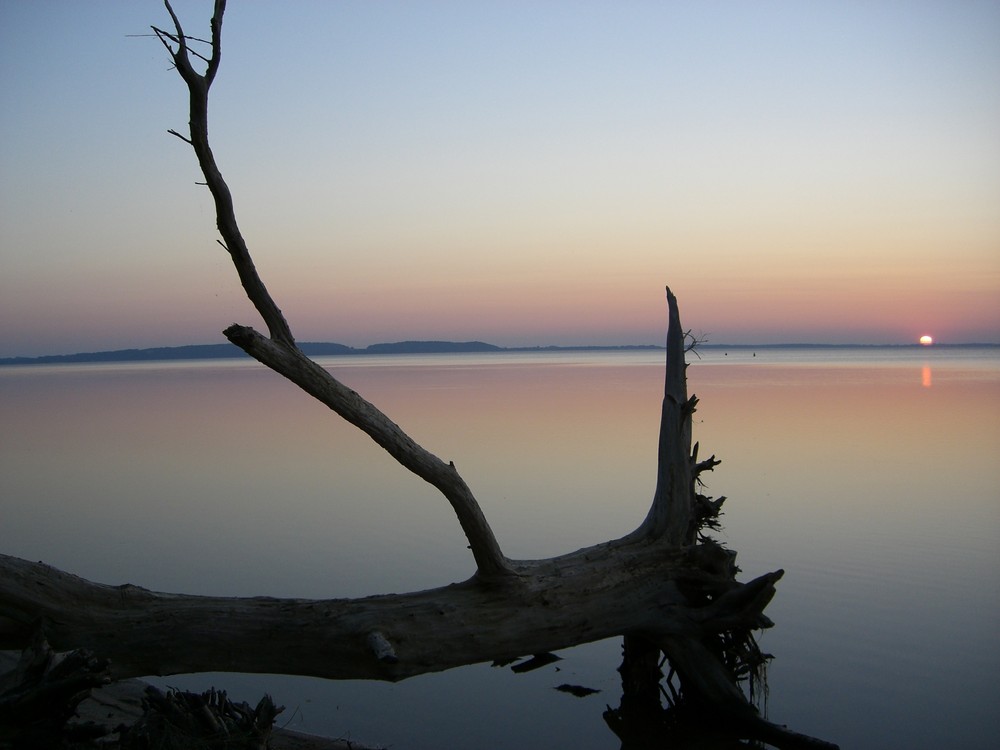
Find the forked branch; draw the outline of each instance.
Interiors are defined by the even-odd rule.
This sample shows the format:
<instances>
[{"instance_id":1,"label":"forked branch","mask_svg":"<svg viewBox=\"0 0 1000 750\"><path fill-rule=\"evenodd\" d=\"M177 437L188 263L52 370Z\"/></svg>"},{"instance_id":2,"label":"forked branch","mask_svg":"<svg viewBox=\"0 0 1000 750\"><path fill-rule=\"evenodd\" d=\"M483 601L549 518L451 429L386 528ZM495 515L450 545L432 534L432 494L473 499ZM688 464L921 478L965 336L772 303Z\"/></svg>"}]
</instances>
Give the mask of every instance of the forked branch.
<instances>
[{"instance_id":1,"label":"forked branch","mask_svg":"<svg viewBox=\"0 0 1000 750\"><path fill-rule=\"evenodd\" d=\"M207 58L205 73L195 71L186 35L168 0L163 0L174 24L173 32L152 28L171 56L190 93L190 139L175 133L193 147L216 205L218 228L247 294L268 326L270 339L248 327L233 325L225 332L229 340L315 397L365 432L408 469L438 488L451 503L469 542L481 576L508 575L512 570L473 495L452 464L447 464L417 444L377 408L346 387L299 351L287 322L260 279L237 223L231 193L216 163L208 142L208 93L221 61L221 30L226 0L216 0L211 26L211 54ZM669 317L667 344L667 372L660 433L657 484L652 506L646 520L631 537L662 541L669 545L680 546L692 543L693 468L690 461L691 415L697 400L687 398L685 371L685 332L681 326L676 297L667 289Z\"/></svg>"},{"instance_id":2,"label":"forked branch","mask_svg":"<svg viewBox=\"0 0 1000 750\"><path fill-rule=\"evenodd\" d=\"M226 0L216 0L211 26L211 53L204 73L197 73L191 62L191 52L180 22L169 1L164 1L174 25L173 33L154 27L152 29L171 56L178 72L188 87L190 108L190 138L185 138L193 147L215 203L218 229L223 238L248 297L260 314L268 328L270 337L276 342L294 346L292 333L281 311L273 300L259 276L237 222L231 193L216 162L208 141L208 100L209 90L218 70L221 59L221 30Z\"/></svg>"},{"instance_id":3,"label":"forked branch","mask_svg":"<svg viewBox=\"0 0 1000 750\"><path fill-rule=\"evenodd\" d=\"M470 489L452 464L445 462L419 445L381 411L343 384L301 352L284 317L260 279L237 223L231 193L216 163L208 141L208 94L221 60L221 29L226 0L216 0L211 26L211 54L204 74L197 73L191 63L186 35L168 0L164 1L173 21L175 31L153 30L170 54L190 93L190 138L179 136L193 147L216 205L217 223L223 246L229 252L248 297L255 306L268 327L270 338L263 336L251 328L234 324L224 332L228 339L253 357L293 382L370 436L402 465L437 488L445 495L457 515L475 559L479 576L491 577L510 574L512 570Z\"/></svg>"}]
</instances>

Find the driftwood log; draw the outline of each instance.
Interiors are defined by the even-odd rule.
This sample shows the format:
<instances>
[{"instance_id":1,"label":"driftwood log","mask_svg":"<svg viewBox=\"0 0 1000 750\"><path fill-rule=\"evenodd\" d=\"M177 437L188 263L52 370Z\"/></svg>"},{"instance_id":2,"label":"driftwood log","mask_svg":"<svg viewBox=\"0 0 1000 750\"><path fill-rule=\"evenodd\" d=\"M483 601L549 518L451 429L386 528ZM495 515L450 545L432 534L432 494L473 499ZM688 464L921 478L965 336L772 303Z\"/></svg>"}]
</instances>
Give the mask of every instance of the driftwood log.
<instances>
[{"instance_id":1,"label":"driftwood log","mask_svg":"<svg viewBox=\"0 0 1000 750\"><path fill-rule=\"evenodd\" d=\"M801 745L801 739L761 719L747 700L736 679L739 669L723 644L771 624L763 612L781 576L780 569L744 584L736 580L735 555L700 533L713 524L721 503L698 494L699 475L718 464L714 457L700 461L692 444L692 416L698 400L687 395L684 333L675 296L667 289L668 322L665 384L659 439L656 488L648 515L631 535L542 561L507 559L469 487L454 466L417 444L387 416L301 352L281 312L258 275L236 220L232 197L208 143L208 92L220 65L224 0L216 0L206 55L196 53L168 1L173 29L152 28L167 50L190 93L190 134L172 133L192 146L215 202L219 232L245 290L268 328L268 336L235 323L224 331L228 339L365 432L402 465L440 490L454 509L477 566L467 581L427 591L353 599L226 598L159 593L128 584L115 586L90 582L40 563L0 555L0 649L24 648L41 630L56 650L86 649L109 662L113 678L209 671L296 674L329 678L394 680L471 663L510 659L621 635L665 653L689 700L740 722L748 738L766 731L771 744ZM197 72L191 58L205 62L204 72Z\"/></svg>"}]
</instances>

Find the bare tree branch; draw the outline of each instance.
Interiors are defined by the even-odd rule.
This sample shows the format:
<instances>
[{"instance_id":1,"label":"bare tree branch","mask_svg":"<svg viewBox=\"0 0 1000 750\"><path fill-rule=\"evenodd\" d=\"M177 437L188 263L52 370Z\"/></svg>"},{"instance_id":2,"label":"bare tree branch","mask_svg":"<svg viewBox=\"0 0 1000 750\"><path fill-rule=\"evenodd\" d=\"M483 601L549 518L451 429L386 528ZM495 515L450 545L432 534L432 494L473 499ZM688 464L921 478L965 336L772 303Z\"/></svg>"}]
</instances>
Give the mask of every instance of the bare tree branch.
<instances>
[{"instance_id":1,"label":"bare tree branch","mask_svg":"<svg viewBox=\"0 0 1000 750\"><path fill-rule=\"evenodd\" d=\"M288 347L274 342L248 327L234 325L225 330L226 337L253 357L293 382L367 434L403 466L435 487L445 495L457 515L477 564L480 575L486 577L510 574L511 569L473 494L452 463L446 463L417 443L379 409L339 381L295 347Z\"/></svg>"},{"instance_id":2,"label":"bare tree branch","mask_svg":"<svg viewBox=\"0 0 1000 750\"><path fill-rule=\"evenodd\" d=\"M0 649L18 648L31 641L40 621L54 649L85 648L111 661L112 678L207 671L232 671L308 675L337 679L373 679L393 681L468 664L510 659L630 633L647 635L651 638L712 636L735 623L757 623L780 571L743 585L702 572L696 551L667 553L652 544L625 548L615 542L606 542L559 557L518 563L518 575L484 585L480 578L425 591L350 599L313 599L224 597L158 593L134 585L112 586L94 583L45 565L0 554ZM721 594L709 607L693 607L676 582L680 579ZM732 680L719 671L718 681Z\"/></svg>"},{"instance_id":3,"label":"bare tree branch","mask_svg":"<svg viewBox=\"0 0 1000 750\"><path fill-rule=\"evenodd\" d=\"M188 138L173 129L168 129L168 133L177 137L190 145L193 145L192 141Z\"/></svg>"},{"instance_id":4,"label":"bare tree branch","mask_svg":"<svg viewBox=\"0 0 1000 750\"><path fill-rule=\"evenodd\" d=\"M691 436L691 416L696 400L687 397L684 333L681 325L677 299L667 287L668 327L666 343L666 374L659 435L657 481L652 505L644 521L632 536L659 539L673 545L689 544L692 539L692 508L694 495L690 456Z\"/></svg>"},{"instance_id":5,"label":"bare tree branch","mask_svg":"<svg viewBox=\"0 0 1000 750\"><path fill-rule=\"evenodd\" d=\"M185 34L168 0L164 0L175 26L176 33L172 35L152 27L170 54L179 73L189 88L190 116L190 141L215 202L218 229L224 240L248 297L261 315L273 340L294 347L294 339L285 318L273 300L259 276L237 222L231 193L214 158L208 139L208 93L221 59L221 31L225 0L216 0L212 23L212 54L204 75L197 73L191 65ZM167 39L175 42L176 48L169 46Z\"/></svg>"},{"instance_id":6,"label":"bare tree branch","mask_svg":"<svg viewBox=\"0 0 1000 750\"><path fill-rule=\"evenodd\" d=\"M212 54L205 75L199 75L193 69L187 54L186 36L169 2L164 0L176 28L176 34L157 31L160 40L171 53L178 71L189 88L191 112L191 137L188 141L194 149L216 204L218 226L222 239L219 243L229 252L249 298L253 302L268 326L270 338L264 337L251 328L234 324L224 332L229 340L260 361L302 388L370 436L402 465L440 490L451 504L469 543L480 577L509 576L511 569L475 497L453 465L443 461L419 445L377 408L340 382L299 350L284 318L259 277L236 221L231 194L208 144L208 91L221 60L221 31L225 2L217 0L212 21ZM171 48L166 39L175 42L176 48Z\"/></svg>"}]
</instances>

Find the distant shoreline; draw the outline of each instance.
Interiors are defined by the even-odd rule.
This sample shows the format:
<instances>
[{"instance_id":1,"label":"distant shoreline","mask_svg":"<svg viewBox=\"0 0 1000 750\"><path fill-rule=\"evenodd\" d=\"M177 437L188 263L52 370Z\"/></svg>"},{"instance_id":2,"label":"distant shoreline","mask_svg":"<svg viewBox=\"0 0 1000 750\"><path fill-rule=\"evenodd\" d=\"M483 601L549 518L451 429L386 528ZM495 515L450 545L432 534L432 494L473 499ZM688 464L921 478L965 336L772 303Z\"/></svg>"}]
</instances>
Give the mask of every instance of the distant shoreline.
<instances>
[{"instance_id":1,"label":"distant shoreline","mask_svg":"<svg viewBox=\"0 0 1000 750\"><path fill-rule=\"evenodd\" d=\"M406 341L402 342L373 344L362 349L336 343L310 342L299 343L301 350L309 356L362 356L392 354L518 353L646 351L664 351L662 345L591 345L567 346L502 347L480 341L462 342L437 341ZM30 357L16 357L0 358L0 366L24 365L197 360L237 359L249 358L242 350L230 343L116 350ZM709 350L842 349L915 349L928 348L918 344L720 344L702 343L697 348ZM967 347L1000 348L1000 344L984 343L965 343L961 344L933 344L934 349Z\"/></svg>"}]
</instances>

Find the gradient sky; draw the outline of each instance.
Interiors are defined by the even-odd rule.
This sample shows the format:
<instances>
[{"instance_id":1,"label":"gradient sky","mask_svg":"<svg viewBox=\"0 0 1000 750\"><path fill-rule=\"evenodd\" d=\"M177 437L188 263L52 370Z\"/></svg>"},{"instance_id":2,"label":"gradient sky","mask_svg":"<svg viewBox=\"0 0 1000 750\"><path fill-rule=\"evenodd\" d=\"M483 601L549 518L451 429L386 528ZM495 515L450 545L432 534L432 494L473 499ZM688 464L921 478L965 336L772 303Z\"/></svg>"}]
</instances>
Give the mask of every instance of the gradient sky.
<instances>
[{"instance_id":1,"label":"gradient sky","mask_svg":"<svg viewBox=\"0 0 1000 750\"><path fill-rule=\"evenodd\" d=\"M231 0L224 27L222 68L213 89L210 130L215 154L236 198L238 217L261 274L299 339L360 344L418 338L480 339L503 345L660 343L665 331L664 285L678 293L684 324L717 343L910 343L926 332L943 342L1000 341L1000 3L955 1L786 2L272 2ZM170 21L158 1L0 0L0 357L222 341L221 330L233 321L261 327L215 237L214 214L190 148L165 131L186 129L186 92L157 40L139 36ZM176 2L189 34L206 37L212 2Z\"/></svg>"}]
</instances>

